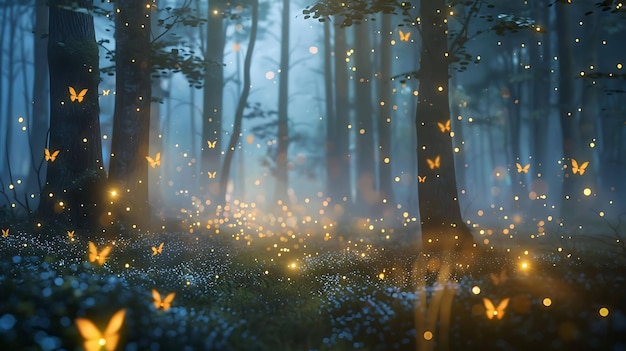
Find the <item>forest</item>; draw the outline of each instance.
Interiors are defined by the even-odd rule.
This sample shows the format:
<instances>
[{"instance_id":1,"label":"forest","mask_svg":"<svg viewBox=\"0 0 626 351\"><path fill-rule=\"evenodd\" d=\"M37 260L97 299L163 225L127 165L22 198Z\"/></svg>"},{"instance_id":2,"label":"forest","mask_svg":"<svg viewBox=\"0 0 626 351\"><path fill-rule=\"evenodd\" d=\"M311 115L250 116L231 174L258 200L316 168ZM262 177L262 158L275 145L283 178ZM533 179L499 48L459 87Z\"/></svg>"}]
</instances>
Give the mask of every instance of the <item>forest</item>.
<instances>
[{"instance_id":1,"label":"forest","mask_svg":"<svg viewBox=\"0 0 626 351\"><path fill-rule=\"evenodd\" d=\"M626 287L626 106L618 102L626 96L625 58L626 10L620 0L342 0L26 0L0 0L0 344L13 350L432 350L625 349L626 345L626 304L620 294Z\"/></svg>"}]
</instances>

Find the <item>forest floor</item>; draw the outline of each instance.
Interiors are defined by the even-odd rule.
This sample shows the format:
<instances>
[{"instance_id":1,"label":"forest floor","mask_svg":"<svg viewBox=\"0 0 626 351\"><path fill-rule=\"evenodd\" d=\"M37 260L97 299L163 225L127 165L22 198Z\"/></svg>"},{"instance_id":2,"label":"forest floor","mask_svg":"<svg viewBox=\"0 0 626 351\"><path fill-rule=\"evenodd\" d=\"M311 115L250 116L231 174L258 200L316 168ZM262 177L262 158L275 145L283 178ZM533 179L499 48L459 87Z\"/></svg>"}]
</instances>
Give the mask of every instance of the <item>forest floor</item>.
<instances>
[{"instance_id":1,"label":"forest floor","mask_svg":"<svg viewBox=\"0 0 626 351\"><path fill-rule=\"evenodd\" d=\"M97 330L78 332L76 318L88 318L99 329L110 346L119 334L118 350L406 350L445 349L458 350L626 350L626 266L624 253L580 253L569 249L536 255L503 250L481 250L455 255L421 254L408 247L387 247L347 240L337 243L310 240L286 249L284 236L256 243L225 234L153 233L136 234L134 238L95 243L99 254L107 257L103 265L90 261L87 240L77 233L72 237L64 233L54 237L12 229L7 236L0 237L0 343L2 350L76 350L82 347L97 351L100 346L84 343L86 338L100 334ZM163 298L172 291L176 293L169 310L156 309L151 289L156 289ZM125 313L121 327L109 322L115 312L123 309ZM109 253L103 252L106 246L112 247Z\"/></svg>"}]
</instances>

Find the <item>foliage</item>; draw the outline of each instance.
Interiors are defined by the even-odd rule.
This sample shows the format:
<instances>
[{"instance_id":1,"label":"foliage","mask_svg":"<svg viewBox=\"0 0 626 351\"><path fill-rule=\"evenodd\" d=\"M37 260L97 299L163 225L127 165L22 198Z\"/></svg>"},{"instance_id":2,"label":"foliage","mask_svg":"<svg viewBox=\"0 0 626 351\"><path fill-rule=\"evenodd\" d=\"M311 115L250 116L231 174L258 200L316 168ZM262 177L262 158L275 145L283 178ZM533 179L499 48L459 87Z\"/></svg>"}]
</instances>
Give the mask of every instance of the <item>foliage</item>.
<instances>
[{"instance_id":1,"label":"foliage","mask_svg":"<svg viewBox=\"0 0 626 351\"><path fill-rule=\"evenodd\" d=\"M432 276L415 277L410 265L418 255L404 247L373 251L368 254L317 244L319 254L301 259L297 269L288 265L294 258L266 254L261 245L249 247L228 239L228 235L147 233L133 236L132 242L119 239L107 243L113 246L110 258L103 267L86 263L86 240L77 232L74 241L69 238L22 231L13 227L8 237L0 237L0 343L9 349L34 350L74 349L83 343L74 324L75 317L87 317L100 326L118 309L127 308L121 343L129 349L281 350L415 349L414 312L417 298L422 294L429 296L438 288ZM626 328L626 307L623 297L625 267L607 261L601 266L591 266L558 254L546 254L533 260L532 272L518 269L516 254L490 251L477 254L471 262L454 272L452 281L458 288L452 307L450 349L488 350L503 349L609 349L623 345ZM497 301L509 296L511 302L502 320L485 318L482 297ZM177 293L170 311L159 311L154 308L150 296L151 288ZM505 268L508 278L495 283L489 274ZM412 281L426 279L426 291L415 290ZM163 253L153 256L150 247L164 241ZM601 318L596 311L604 305L610 309L609 317ZM553 304L547 308L542 302L547 296ZM482 289L478 296L471 291L474 285Z\"/></svg>"}]
</instances>

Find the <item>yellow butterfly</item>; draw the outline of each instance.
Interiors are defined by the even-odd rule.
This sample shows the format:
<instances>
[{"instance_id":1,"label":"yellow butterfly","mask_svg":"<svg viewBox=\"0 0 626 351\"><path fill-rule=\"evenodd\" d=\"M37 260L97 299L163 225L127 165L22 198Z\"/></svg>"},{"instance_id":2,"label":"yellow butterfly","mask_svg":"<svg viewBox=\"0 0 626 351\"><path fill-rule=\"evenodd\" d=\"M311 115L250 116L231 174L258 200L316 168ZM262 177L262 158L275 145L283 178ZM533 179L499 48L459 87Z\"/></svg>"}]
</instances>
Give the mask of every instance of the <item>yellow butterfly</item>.
<instances>
[{"instance_id":1,"label":"yellow butterfly","mask_svg":"<svg viewBox=\"0 0 626 351\"><path fill-rule=\"evenodd\" d=\"M421 177L421 176L418 175L418 182L424 183L426 180L426 176Z\"/></svg>"},{"instance_id":2,"label":"yellow butterfly","mask_svg":"<svg viewBox=\"0 0 626 351\"><path fill-rule=\"evenodd\" d=\"M432 160L427 158L426 160L430 169L435 169L440 167L440 155L436 156L435 160Z\"/></svg>"},{"instance_id":3,"label":"yellow butterfly","mask_svg":"<svg viewBox=\"0 0 626 351\"><path fill-rule=\"evenodd\" d=\"M490 273L490 280L491 278L493 284L497 286L501 284L504 284L508 278L504 269L502 269L499 275L492 273Z\"/></svg>"},{"instance_id":4,"label":"yellow butterfly","mask_svg":"<svg viewBox=\"0 0 626 351\"><path fill-rule=\"evenodd\" d=\"M451 121L449 120L444 124L440 122L437 122L437 124L442 133L444 133L447 131L449 132L451 129Z\"/></svg>"},{"instance_id":5,"label":"yellow butterfly","mask_svg":"<svg viewBox=\"0 0 626 351\"><path fill-rule=\"evenodd\" d=\"M508 305L510 299L508 298L503 299L496 308L492 302L488 299L487 298L483 298L484 305L486 310L486 315L488 319L493 319L495 316L498 320L502 319L505 313L505 310Z\"/></svg>"},{"instance_id":6,"label":"yellow butterfly","mask_svg":"<svg viewBox=\"0 0 626 351\"><path fill-rule=\"evenodd\" d=\"M156 309L162 309L166 311L171 307L171 304L175 296L175 292L170 293L163 299L161 299L161 296L157 290L153 289L152 290L153 302L155 306Z\"/></svg>"},{"instance_id":7,"label":"yellow butterfly","mask_svg":"<svg viewBox=\"0 0 626 351\"><path fill-rule=\"evenodd\" d=\"M153 159L149 156L145 156L146 159L149 163L152 168L155 168L156 166L160 166L161 162L160 157L160 152L159 152L155 155L155 159Z\"/></svg>"},{"instance_id":8,"label":"yellow butterfly","mask_svg":"<svg viewBox=\"0 0 626 351\"><path fill-rule=\"evenodd\" d=\"M110 92L110 89L107 90L103 89L102 91L102 95L104 96L108 96Z\"/></svg>"},{"instance_id":9,"label":"yellow butterfly","mask_svg":"<svg viewBox=\"0 0 626 351\"><path fill-rule=\"evenodd\" d=\"M97 264L102 265L105 263L106 259L112 248L111 246L106 246L102 251L98 252L96 245L92 242L90 240L88 244L89 248L89 261L92 262L99 263Z\"/></svg>"},{"instance_id":10,"label":"yellow butterfly","mask_svg":"<svg viewBox=\"0 0 626 351\"><path fill-rule=\"evenodd\" d=\"M162 249L164 244L163 241L158 247L152 246L153 256L157 255L162 253Z\"/></svg>"},{"instance_id":11,"label":"yellow butterfly","mask_svg":"<svg viewBox=\"0 0 626 351\"><path fill-rule=\"evenodd\" d=\"M119 331L123 323L125 315L125 309L121 309L112 316L103 334L91 321L85 318L76 318L75 321L77 327L80 333L85 340L84 347L86 351L100 351L103 347L107 351L113 351L116 347L119 340Z\"/></svg>"},{"instance_id":12,"label":"yellow butterfly","mask_svg":"<svg viewBox=\"0 0 626 351\"><path fill-rule=\"evenodd\" d=\"M71 102L78 101L76 102L81 103L83 100L88 90L87 88L83 89L77 94L74 88L70 86L68 88L70 94L70 98Z\"/></svg>"},{"instance_id":13,"label":"yellow butterfly","mask_svg":"<svg viewBox=\"0 0 626 351\"><path fill-rule=\"evenodd\" d=\"M573 174L579 173L577 174L582 175L584 174L586 169L589 164L589 160L584 162L579 166L577 161L576 160L572 158L571 160L572 170Z\"/></svg>"},{"instance_id":14,"label":"yellow butterfly","mask_svg":"<svg viewBox=\"0 0 626 351\"><path fill-rule=\"evenodd\" d=\"M518 173L528 173L528 172L530 165L530 164L523 166L519 163L516 163L516 165Z\"/></svg>"},{"instance_id":15,"label":"yellow butterfly","mask_svg":"<svg viewBox=\"0 0 626 351\"><path fill-rule=\"evenodd\" d=\"M207 143L209 148L215 148L216 146L217 140L213 141L211 144L211 141L207 141Z\"/></svg>"},{"instance_id":16,"label":"yellow butterfly","mask_svg":"<svg viewBox=\"0 0 626 351\"><path fill-rule=\"evenodd\" d=\"M50 154L50 150L46 148L44 148L45 161L47 161L54 162L59 154L61 150L57 150L51 153Z\"/></svg>"},{"instance_id":17,"label":"yellow butterfly","mask_svg":"<svg viewBox=\"0 0 626 351\"><path fill-rule=\"evenodd\" d=\"M69 238L72 240L74 239L74 235L75 231L74 230L70 231L68 229L67 233Z\"/></svg>"},{"instance_id":18,"label":"yellow butterfly","mask_svg":"<svg viewBox=\"0 0 626 351\"><path fill-rule=\"evenodd\" d=\"M410 37L411 33L410 31L405 34L402 30L399 30L399 36L401 41L403 41L408 42Z\"/></svg>"},{"instance_id":19,"label":"yellow butterfly","mask_svg":"<svg viewBox=\"0 0 626 351\"><path fill-rule=\"evenodd\" d=\"M215 179L216 177L216 171L212 172L207 172L209 178L211 179Z\"/></svg>"},{"instance_id":20,"label":"yellow butterfly","mask_svg":"<svg viewBox=\"0 0 626 351\"><path fill-rule=\"evenodd\" d=\"M8 237L9 233L9 228L5 229L2 229L2 233L3 237Z\"/></svg>"}]
</instances>

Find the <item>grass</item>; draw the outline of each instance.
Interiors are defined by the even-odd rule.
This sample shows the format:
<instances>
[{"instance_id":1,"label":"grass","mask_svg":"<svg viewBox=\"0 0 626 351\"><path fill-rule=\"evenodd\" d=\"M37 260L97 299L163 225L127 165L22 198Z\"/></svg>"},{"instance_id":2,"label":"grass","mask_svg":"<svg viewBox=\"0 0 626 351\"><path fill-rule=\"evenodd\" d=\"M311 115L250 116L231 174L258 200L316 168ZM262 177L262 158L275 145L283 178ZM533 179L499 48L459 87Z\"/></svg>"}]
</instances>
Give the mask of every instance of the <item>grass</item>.
<instances>
[{"instance_id":1,"label":"grass","mask_svg":"<svg viewBox=\"0 0 626 351\"><path fill-rule=\"evenodd\" d=\"M137 234L133 240L123 239L97 243L99 249L111 244L111 254L103 266L87 262L87 240L77 233L73 241L66 235L51 237L12 229L8 237L0 237L0 343L6 350L78 350L84 342L76 327L75 318L89 318L102 330L116 310L127 309L117 350L405 350L445 348L471 350L626 350L626 267L620 261L600 256L553 252L534 256L522 252L478 251L450 257L420 254L407 247L381 246L346 240L340 243L310 240L304 245L311 254L303 254L303 250L274 250L284 239L276 238L259 243L247 243L224 234L152 233ZM162 293L176 292L171 310L157 310L152 303L151 288ZM487 319L483 297L498 305L503 299L510 299L502 318ZM427 316L437 310L439 315L429 321L433 339L424 341L424 330L416 316ZM437 300L444 288L454 292L451 303ZM150 248L164 242L163 253L154 256ZM437 277L444 266L450 269L450 276ZM599 312L602 307L608 308L609 315L603 318ZM449 316L449 330L442 329ZM520 267L524 260L530 265L525 268Z\"/></svg>"}]
</instances>

